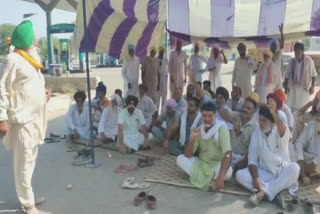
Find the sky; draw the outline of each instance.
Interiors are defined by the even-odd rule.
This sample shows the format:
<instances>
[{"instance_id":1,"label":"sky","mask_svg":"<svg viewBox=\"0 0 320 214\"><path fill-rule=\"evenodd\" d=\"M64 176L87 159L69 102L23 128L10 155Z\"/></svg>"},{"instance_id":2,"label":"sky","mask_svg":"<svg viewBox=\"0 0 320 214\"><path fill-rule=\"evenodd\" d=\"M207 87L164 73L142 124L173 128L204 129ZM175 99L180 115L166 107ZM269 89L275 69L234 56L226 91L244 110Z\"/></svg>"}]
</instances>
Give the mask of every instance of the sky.
<instances>
[{"instance_id":1,"label":"sky","mask_svg":"<svg viewBox=\"0 0 320 214\"><path fill-rule=\"evenodd\" d=\"M37 37L39 38L45 36L46 36L46 16L44 11L36 4L26 2L19 0L1 0L0 15L0 24L9 23L17 25L23 21L23 14L32 13L37 13L31 17L26 19L32 21L34 25L34 29ZM52 20L52 24L67 23L71 23L76 20L76 13L64 11L62 10L54 9L51 15ZM54 37L63 38L69 38L72 34L54 34Z\"/></svg>"}]
</instances>

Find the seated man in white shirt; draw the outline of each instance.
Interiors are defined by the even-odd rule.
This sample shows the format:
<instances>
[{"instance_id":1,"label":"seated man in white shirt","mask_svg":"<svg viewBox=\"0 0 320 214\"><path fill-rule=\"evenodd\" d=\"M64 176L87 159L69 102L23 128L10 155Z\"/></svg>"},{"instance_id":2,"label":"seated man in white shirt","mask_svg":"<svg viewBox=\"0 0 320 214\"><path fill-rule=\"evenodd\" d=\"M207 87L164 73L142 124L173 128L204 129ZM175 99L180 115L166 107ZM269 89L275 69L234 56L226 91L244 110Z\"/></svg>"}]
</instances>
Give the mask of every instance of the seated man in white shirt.
<instances>
[{"instance_id":1,"label":"seated man in white shirt","mask_svg":"<svg viewBox=\"0 0 320 214\"><path fill-rule=\"evenodd\" d=\"M312 121L309 122L302 132L298 138L295 143L296 157L298 163L301 169L300 174L300 181L303 186L309 185L311 177L318 175L320 175L320 101L317 107L317 111Z\"/></svg>"},{"instance_id":2,"label":"seated man in white shirt","mask_svg":"<svg viewBox=\"0 0 320 214\"><path fill-rule=\"evenodd\" d=\"M118 116L122 109L120 108L121 104L121 99L119 95L115 94L111 97L111 105L103 110L99 124L98 131L99 134L101 138L101 142L104 143L114 142L117 141L118 129Z\"/></svg>"},{"instance_id":3,"label":"seated man in white shirt","mask_svg":"<svg viewBox=\"0 0 320 214\"><path fill-rule=\"evenodd\" d=\"M231 99L229 98L227 102L228 107L233 111L241 111L244 101L244 100L241 96L241 88L236 86L233 86L232 88L231 95Z\"/></svg>"},{"instance_id":4,"label":"seated man in white shirt","mask_svg":"<svg viewBox=\"0 0 320 214\"><path fill-rule=\"evenodd\" d=\"M296 163L291 163L289 155L288 145L290 137L290 132L288 128L280 119L277 113L266 106L262 106L259 110L260 119L259 120L260 127L254 131L249 147L248 160L248 168L240 170L236 173L236 180L242 185L254 193L249 199L249 203L253 206L257 206L261 200L267 199L267 200L271 201L278 195L277 200L284 209L286 205L285 198L282 191L288 189L291 194L298 189L298 180L300 169L299 165Z\"/></svg>"},{"instance_id":5,"label":"seated man in white shirt","mask_svg":"<svg viewBox=\"0 0 320 214\"><path fill-rule=\"evenodd\" d=\"M74 94L74 99L76 103L76 104L71 105L66 115L65 119L67 126L67 146L69 149L69 151L73 151L72 146L72 144L71 144L73 140L83 139L84 140L88 140L90 132L89 110L88 106L84 104L85 100L86 100L86 96L85 92L81 91L79 91Z\"/></svg>"},{"instance_id":6,"label":"seated man in white shirt","mask_svg":"<svg viewBox=\"0 0 320 214\"><path fill-rule=\"evenodd\" d=\"M187 87L186 94L182 97L186 100L185 101L189 102L188 101L193 98L195 90L194 86L191 84L190 83Z\"/></svg>"},{"instance_id":7,"label":"seated man in white shirt","mask_svg":"<svg viewBox=\"0 0 320 214\"><path fill-rule=\"evenodd\" d=\"M147 97L147 92L148 88L145 85L141 84L139 86L139 101L137 107L140 111L142 111L144 118L145 119L147 128L149 129L151 122L155 115L157 115L157 109L155 104L152 99L148 96Z\"/></svg>"},{"instance_id":8,"label":"seated man in white shirt","mask_svg":"<svg viewBox=\"0 0 320 214\"><path fill-rule=\"evenodd\" d=\"M122 109L119 115L118 122L118 130L119 146L119 151L124 154L129 153L133 151L138 151L141 147L146 149L151 147L148 142L148 133L145 121L142 112L138 109L136 107L138 103L138 97L131 95L126 96L126 108Z\"/></svg>"},{"instance_id":9,"label":"seated man in white shirt","mask_svg":"<svg viewBox=\"0 0 320 214\"><path fill-rule=\"evenodd\" d=\"M287 118L288 126L291 132L292 132L293 128L294 122L293 114L292 114L291 110L287 104L286 106L286 96L285 92L281 89L278 89L274 91L275 96L279 97L282 101L283 99L283 106L280 110L285 114Z\"/></svg>"}]
</instances>

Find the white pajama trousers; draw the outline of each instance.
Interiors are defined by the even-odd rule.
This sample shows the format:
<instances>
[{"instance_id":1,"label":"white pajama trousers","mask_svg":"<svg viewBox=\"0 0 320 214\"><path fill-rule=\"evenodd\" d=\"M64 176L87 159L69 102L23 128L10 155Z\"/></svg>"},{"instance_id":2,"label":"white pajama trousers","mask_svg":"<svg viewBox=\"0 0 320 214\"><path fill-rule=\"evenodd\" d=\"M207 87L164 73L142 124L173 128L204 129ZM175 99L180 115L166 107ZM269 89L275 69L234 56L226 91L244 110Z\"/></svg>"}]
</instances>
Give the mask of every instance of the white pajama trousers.
<instances>
[{"instance_id":1,"label":"white pajama trousers","mask_svg":"<svg viewBox=\"0 0 320 214\"><path fill-rule=\"evenodd\" d=\"M199 158L194 156L190 158L188 158L184 155L179 155L177 158L177 165L185 172L189 175L191 174L192 166ZM231 178L232 174L232 167L229 167L229 168L225 176L225 180L229 180ZM216 180L218 175L219 175L221 164L221 163L216 167L213 179Z\"/></svg>"},{"instance_id":2,"label":"white pajama trousers","mask_svg":"<svg viewBox=\"0 0 320 214\"><path fill-rule=\"evenodd\" d=\"M20 202L24 207L28 207L34 204L34 193L32 188L31 183L32 178L35 167L38 151L38 147L40 143L35 143L35 141L39 141L38 138L39 138L38 131L30 130L30 127L28 125L24 126L20 125L13 125L10 130L11 140L13 151L13 158L14 172L15 186L17 195Z\"/></svg>"},{"instance_id":3,"label":"white pajama trousers","mask_svg":"<svg viewBox=\"0 0 320 214\"><path fill-rule=\"evenodd\" d=\"M289 189L289 191L292 195L298 188L298 179L300 171L300 166L296 163L290 163L289 165L283 168L277 177L276 177L271 173L263 169L258 168L258 174L261 181L262 186L262 190L267 194L269 201L272 201L278 193L285 189ZM258 192L253 186L253 180L249 168L246 168L238 171L237 170L236 177L237 182L252 192Z\"/></svg>"}]
</instances>

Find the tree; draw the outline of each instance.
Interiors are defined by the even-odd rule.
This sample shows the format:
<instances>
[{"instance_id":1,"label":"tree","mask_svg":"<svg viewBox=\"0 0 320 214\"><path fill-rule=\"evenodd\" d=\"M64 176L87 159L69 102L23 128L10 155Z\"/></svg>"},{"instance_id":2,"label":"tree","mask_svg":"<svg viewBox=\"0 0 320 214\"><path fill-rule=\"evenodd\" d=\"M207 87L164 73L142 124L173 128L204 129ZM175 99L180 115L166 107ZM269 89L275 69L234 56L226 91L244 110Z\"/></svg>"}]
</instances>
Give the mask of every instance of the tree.
<instances>
[{"instance_id":1,"label":"tree","mask_svg":"<svg viewBox=\"0 0 320 214\"><path fill-rule=\"evenodd\" d=\"M48 53L47 42L47 38L45 37L40 37L42 38L38 39L38 43L39 53L41 57L41 59L47 59ZM60 47L60 43L58 38L53 37L52 42L53 40L53 49L56 50L56 53L55 52L54 50L54 53L57 54L60 55L61 52Z\"/></svg>"},{"instance_id":2,"label":"tree","mask_svg":"<svg viewBox=\"0 0 320 214\"><path fill-rule=\"evenodd\" d=\"M10 37L16 26L17 25L9 24L4 24L0 25L0 55L4 55L7 54L7 49L8 51L7 45L5 41L7 37Z\"/></svg>"},{"instance_id":3,"label":"tree","mask_svg":"<svg viewBox=\"0 0 320 214\"><path fill-rule=\"evenodd\" d=\"M306 51L308 51L310 47L310 38L305 38L307 39L303 39L302 42L304 45L305 52Z\"/></svg>"}]
</instances>

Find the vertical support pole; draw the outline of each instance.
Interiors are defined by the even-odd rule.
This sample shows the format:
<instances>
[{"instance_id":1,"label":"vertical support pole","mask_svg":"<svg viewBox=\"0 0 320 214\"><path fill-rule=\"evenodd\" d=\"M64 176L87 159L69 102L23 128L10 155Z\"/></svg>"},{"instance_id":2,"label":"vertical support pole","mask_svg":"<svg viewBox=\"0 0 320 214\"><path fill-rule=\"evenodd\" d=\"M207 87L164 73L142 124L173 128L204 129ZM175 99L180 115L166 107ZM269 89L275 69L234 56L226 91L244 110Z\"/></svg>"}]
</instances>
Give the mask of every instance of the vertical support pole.
<instances>
[{"instance_id":1,"label":"vertical support pole","mask_svg":"<svg viewBox=\"0 0 320 214\"><path fill-rule=\"evenodd\" d=\"M50 33L51 23L51 11L46 11L47 30L47 41L48 57L48 63L49 65L53 63L53 50L52 41L51 37L52 38Z\"/></svg>"}]
</instances>

